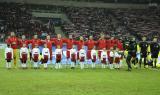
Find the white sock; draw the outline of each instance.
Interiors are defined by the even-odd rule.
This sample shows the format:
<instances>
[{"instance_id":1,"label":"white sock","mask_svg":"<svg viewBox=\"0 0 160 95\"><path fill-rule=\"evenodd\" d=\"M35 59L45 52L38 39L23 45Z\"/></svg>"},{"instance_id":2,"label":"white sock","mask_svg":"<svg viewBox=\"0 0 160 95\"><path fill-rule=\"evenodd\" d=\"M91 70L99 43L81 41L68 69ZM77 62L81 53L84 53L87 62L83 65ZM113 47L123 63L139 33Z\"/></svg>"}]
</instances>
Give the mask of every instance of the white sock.
<instances>
[{"instance_id":1,"label":"white sock","mask_svg":"<svg viewBox=\"0 0 160 95\"><path fill-rule=\"evenodd\" d=\"M119 69L120 68L120 64L117 64L117 68Z\"/></svg>"},{"instance_id":2,"label":"white sock","mask_svg":"<svg viewBox=\"0 0 160 95\"><path fill-rule=\"evenodd\" d=\"M44 63L44 68L47 68L47 63Z\"/></svg>"},{"instance_id":3,"label":"white sock","mask_svg":"<svg viewBox=\"0 0 160 95\"><path fill-rule=\"evenodd\" d=\"M75 63L73 62L71 62L71 67L75 67Z\"/></svg>"},{"instance_id":4,"label":"white sock","mask_svg":"<svg viewBox=\"0 0 160 95\"><path fill-rule=\"evenodd\" d=\"M11 68L11 63L8 63L8 67Z\"/></svg>"},{"instance_id":5,"label":"white sock","mask_svg":"<svg viewBox=\"0 0 160 95\"><path fill-rule=\"evenodd\" d=\"M58 63L58 67L59 69L62 68L61 63Z\"/></svg>"},{"instance_id":6,"label":"white sock","mask_svg":"<svg viewBox=\"0 0 160 95\"><path fill-rule=\"evenodd\" d=\"M38 66L38 62L34 62L34 68L37 68Z\"/></svg>"},{"instance_id":7,"label":"white sock","mask_svg":"<svg viewBox=\"0 0 160 95\"><path fill-rule=\"evenodd\" d=\"M120 60L119 66L122 67L122 60Z\"/></svg>"},{"instance_id":8,"label":"white sock","mask_svg":"<svg viewBox=\"0 0 160 95\"><path fill-rule=\"evenodd\" d=\"M22 69L24 66L22 62L21 65Z\"/></svg>"},{"instance_id":9,"label":"white sock","mask_svg":"<svg viewBox=\"0 0 160 95\"><path fill-rule=\"evenodd\" d=\"M113 69L113 64L109 64L110 69Z\"/></svg>"},{"instance_id":10,"label":"white sock","mask_svg":"<svg viewBox=\"0 0 160 95\"><path fill-rule=\"evenodd\" d=\"M95 63L92 63L92 68L95 68Z\"/></svg>"},{"instance_id":11,"label":"white sock","mask_svg":"<svg viewBox=\"0 0 160 95\"><path fill-rule=\"evenodd\" d=\"M101 64L101 68L103 68L103 64Z\"/></svg>"},{"instance_id":12,"label":"white sock","mask_svg":"<svg viewBox=\"0 0 160 95\"><path fill-rule=\"evenodd\" d=\"M58 69L58 63L56 63L55 66L56 69Z\"/></svg>"},{"instance_id":13,"label":"white sock","mask_svg":"<svg viewBox=\"0 0 160 95\"><path fill-rule=\"evenodd\" d=\"M86 65L86 68L88 68L88 62Z\"/></svg>"},{"instance_id":14,"label":"white sock","mask_svg":"<svg viewBox=\"0 0 160 95\"><path fill-rule=\"evenodd\" d=\"M26 62L24 65L24 68L28 67L27 66Z\"/></svg>"},{"instance_id":15,"label":"white sock","mask_svg":"<svg viewBox=\"0 0 160 95\"><path fill-rule=\"evenodd\" d=\"M95 68L96 66L95 65L97 64L93 63L93 67Z\"/></svg>"},{"instance_id":16,"label":"white sock","mask_svg":"<svg viewBox=\"0 0 160 95\"><path fill-rule=\"evenodd\" d=\"M81 69L84 69L84 63L82 62L80 62L80 65Z\"/></svg>"},{"instance_id":17,"label":"white sock","mask_svg":"<svg viewBox=\"0 0 160 95\"><path fill-rule=\"evenodd\" d=\"M6 62L6 68L9 68L9 64L10 63Z\"/></svg>"}]
</instances>

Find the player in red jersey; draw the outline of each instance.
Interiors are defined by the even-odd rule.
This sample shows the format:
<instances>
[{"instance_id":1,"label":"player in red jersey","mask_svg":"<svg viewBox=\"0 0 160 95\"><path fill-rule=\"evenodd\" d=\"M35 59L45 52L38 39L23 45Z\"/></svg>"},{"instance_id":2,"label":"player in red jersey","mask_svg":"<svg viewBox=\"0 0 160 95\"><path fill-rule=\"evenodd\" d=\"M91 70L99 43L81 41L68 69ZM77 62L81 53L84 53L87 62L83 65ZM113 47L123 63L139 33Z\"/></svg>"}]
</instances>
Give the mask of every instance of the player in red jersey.
<instances>
[{"instance_id":1,"label":"player in red jersey","mask_svg":"<svg viewBox=\"0 0 160 95\"><path fill-rule=\"evenodd\" d=\"M28 47L29 40L26 40L26 36L24 35L22 35L22 39L19 39L20 48L21 47L23 47L23 44L26 44L26 47Z\"/></svg>"},{"instance_id":2,"label":"player in red jersey","mask_svg":"<svg viewBox=\"0 0 160 95\"><path fill-rule=\"evenodd\" d=\"M97 45L98 49L98 56L100 60L101 58L101 53L104 48L106 48L106 40L104 34L102 34L100 39L99 39L97 43L98 47Z\"/></svg>"},{"instance_id":3,"label":"player in red jersey","mask_svg":"<svg viewBox=\"0 0 160 95\"><path fill-rule=\"evenodd\" d=\"M82 50L82 46L83 47L85 43L82 36L80 36L80 40L75 42L76 46L77 44L78 52L81 48ZM79 59L79 51L77 54L77 59Z\"/></svg>"},{"instance_id":4,"label":"player in red jersey","mask_svg":"<svg viewBox=\"0 0 160 95\"><path fill-rule=\"evenodd\" d=\"M93 62L91 60L91 51L94 47L96 43L97 42L93 40L93 36L89 36L89 40L86 41L85 44L88 48L87 55L87 59L89 62Z\"/></svg>"},{"instance_id":5,"label":"player in red jersey","mask_svg":"<svg viewBox=\"0 0 160 95\"><path fill-rule=\"evenodd\" d=\"M50 60L52 60L52 44L55 43L51 40L50 35L47 35L46 38L46 40L42 40L42 43L46 44L48 49L49 49L50 55Z\"/></svg>"},{"instance_id":6,"label":"player in red jersey","mask_svg":"<svg viewBox=\"0 0 160 95\"><path fill-rule=\"evenodd\" d=\"M74 44L75 44L76 41L73 39L72 35L69 35L69 39L67 38L63 39L63 42L66 43L67 49L67 53L66 51L67 55L66 53L67 57L66 55L67 59L67 63L71 63L71 58L70 54L71 56L70 51L72 49Z\"/></svg>"},{"instance_id":7,"label":"player in red jersey","mask_svg":"<svg viewBox=\"0 0 160 95\"><path fill-rule=\"evenodd\" d=\"M61 34L57 34L57 38L53 38L52 40L57 49L57 46L61 46L59 47L62 48L64 40L61 38Z\"/></svg>"},{"instance_id":8,"label":"player in red jersey","mask_svg":"<svg viewBox=\"0 0 160 95\"><path fill-rule=\"evenodd\" d=\"M34 35L34 38L28 41L29 45L30 43L32 47L32 49L35 48L35 44L36 45L40 46L42 43L40 39L38 39L38 35Z\"/></svg>"},{"instance_id":9,"label":"player in red jersey","mask_svg":"<svg viewBox=\"0 0 160 95\"><path fill-rule=\"evenodd\" d=\"M11 48L13 49L13 53L14 65L16 69L17 57L17 52L19 41L20 40L16 37L14 32L11 32L11 35L6 41L7 44L11 44Z\"/></svg>"}]
</instances>

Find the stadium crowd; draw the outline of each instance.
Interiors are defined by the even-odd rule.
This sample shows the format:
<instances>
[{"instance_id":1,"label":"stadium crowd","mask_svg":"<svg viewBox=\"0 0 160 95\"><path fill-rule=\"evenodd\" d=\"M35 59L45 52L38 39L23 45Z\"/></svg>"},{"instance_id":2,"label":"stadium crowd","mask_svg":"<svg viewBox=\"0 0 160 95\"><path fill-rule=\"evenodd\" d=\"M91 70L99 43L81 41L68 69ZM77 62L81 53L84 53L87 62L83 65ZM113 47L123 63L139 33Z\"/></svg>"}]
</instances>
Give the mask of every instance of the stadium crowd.
<instances>
[{"instance_id":1,"label":"stadium crowd","mask_svg":"<svg viewBox=\"0 0 160 95\"><path fill-rule=\"evenodd\" d=\"M31 11L28 7L23 4L7 3L0 3L0 30L1 40L4 41L5 37L6 39L8 35L9 35L11 31L15 31L16 35L19 37L23 35L25 35L29 38L32 38L34 34L39 34L37 35L41 36L43 31L43 33L47 32L45 33L53 35L55 34L54 30L54 26L53 28L47 26L50 26L45 24L46 23L41 23L41 22L36 20L36 18L32 16Z\"/></svg>"}]
</instances>

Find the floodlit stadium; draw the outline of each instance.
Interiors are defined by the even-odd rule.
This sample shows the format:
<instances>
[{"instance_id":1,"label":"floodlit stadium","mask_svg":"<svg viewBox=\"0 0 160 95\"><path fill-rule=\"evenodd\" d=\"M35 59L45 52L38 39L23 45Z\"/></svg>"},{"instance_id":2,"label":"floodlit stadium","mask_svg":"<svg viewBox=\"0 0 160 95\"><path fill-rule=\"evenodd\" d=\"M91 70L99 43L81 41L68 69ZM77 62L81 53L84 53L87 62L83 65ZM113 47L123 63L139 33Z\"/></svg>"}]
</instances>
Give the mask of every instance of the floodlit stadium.
<instances>
[{"instance_id":1,"label":"floodlit stadium","mask_svg":"<svg viewBox=\"0 0 160 95\"><path fill-rule=\"evenodd\" d=\"M76 95L159 95L160 91L159 87L160 85L160 9L160 0L0 0L0 95Z\"/></svg>"}]
</instances>

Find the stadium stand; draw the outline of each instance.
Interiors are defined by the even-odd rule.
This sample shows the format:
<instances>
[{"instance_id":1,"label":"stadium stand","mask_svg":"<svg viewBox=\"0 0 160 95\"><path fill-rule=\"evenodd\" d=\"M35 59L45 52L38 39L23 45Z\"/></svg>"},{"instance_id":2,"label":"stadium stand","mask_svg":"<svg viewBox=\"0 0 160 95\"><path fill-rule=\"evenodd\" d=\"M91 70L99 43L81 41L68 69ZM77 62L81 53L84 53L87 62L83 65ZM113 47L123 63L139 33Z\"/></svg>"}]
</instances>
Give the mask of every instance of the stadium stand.
<instances>
[{"instance_id":1,"label":"stadium stand","mask_svg":"<svg viewBox=\"0 0 160 95\"><path fill-rule=\"evenodd\" d=\"M43 34L49 34L52 36L56 35L55 34L54 25L51 20L47 19L49 21L47 22L42 22L42 19L36 18L38 17L33 17L32 12L39 12L58 13L62 13L66 15L70 21L61 21L63 22L62 26L61 26L64 33L65 33L67 37L69 34L73 34L75 39L76 38L80 35L84 36L85 38L89 36L89 35L93 35L94 39L98 39L100 34L104 33L108 36L114 36L123 38L124 37L129 37L133 35L140 39L142 35L147 35L145 36L151 35L148 37L148 41L149 40L155 35L159 36L160 34L159 29L160 31L159 21L160 23L160 18L159 7L140 9L121 8L117 9L113 8L109 8L89 7L72 7L49 5L42 5L28 4L6 3L0 3L0 32L1 30L0 36L0 40L4 42L4 38L6 38L10 31L14 30L17 34L17 36L21 36L23 34L27 35L28 37L32 37L33 34L39 34L39 36ZM6 32L8 33L3 33Z\"/></svg>"},{"instance_id":2,"label":"stadium stand","mask_svg":"<svg viewBox=\"0 0 160 95\"><path fill-rule=\"evenodd\" d=\"M50 21L48 21L47 25L46 23L42 23L41 20L37 20L36 18L32 16L31 11L30 9L23 4L9 3L1 3L0 6L0 20L1 26L0 30L1 32L0 34L2 39L0 40L4 41L3 37L4 38L6 38L9 34L11 31L15 31L17 36L19 36L19 37L24 34L25 36L26 34L27 38L31 38L34 34L38 34L39 36L42 35L42 31L44 35L44 33L46 33L51 35L55 35L54 28L51 27Z\"/></svg>"}]
</instances>

